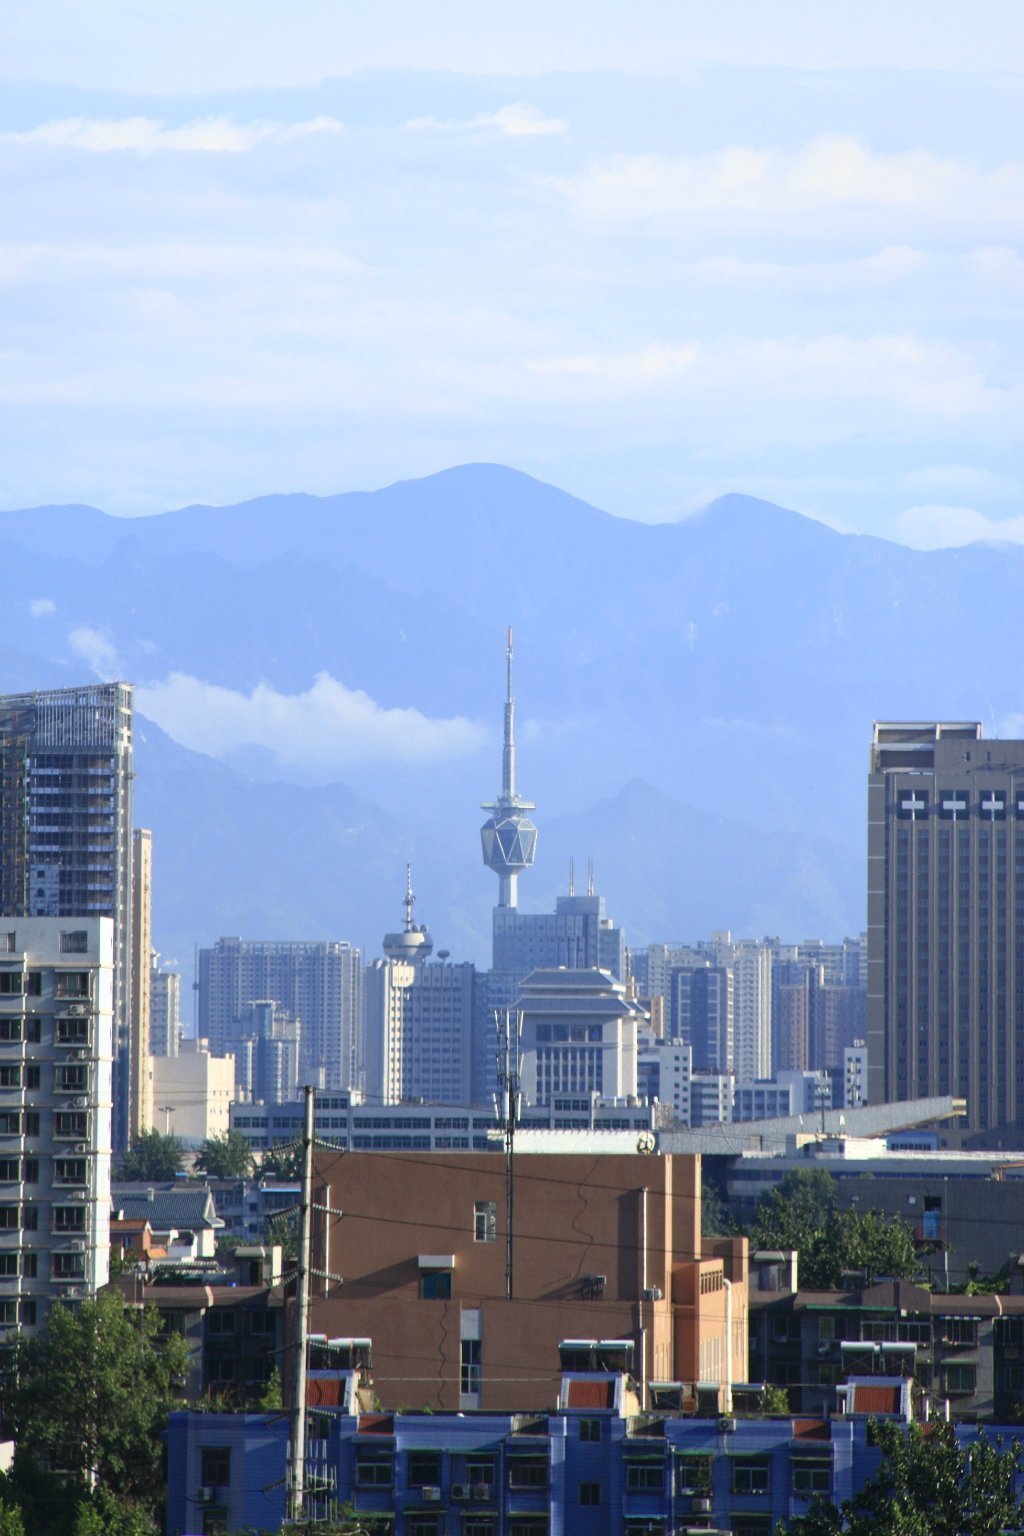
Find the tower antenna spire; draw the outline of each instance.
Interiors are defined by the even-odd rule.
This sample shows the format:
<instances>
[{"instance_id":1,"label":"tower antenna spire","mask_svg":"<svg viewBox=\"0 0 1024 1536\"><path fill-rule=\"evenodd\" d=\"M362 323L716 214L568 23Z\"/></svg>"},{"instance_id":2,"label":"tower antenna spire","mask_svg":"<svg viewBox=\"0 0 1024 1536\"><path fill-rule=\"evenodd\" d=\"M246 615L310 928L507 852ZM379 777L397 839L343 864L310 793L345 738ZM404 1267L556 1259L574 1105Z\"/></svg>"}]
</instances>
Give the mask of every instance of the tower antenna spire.
<instances>
[{"instance_id":1,"label":"tower antenna spire","mask_svg":"<svg viewBox=\"0 0 1024 1536\"><path fill-rule=\"evenodd\" d=\"M413 892L411 872L411 861L407 865L407 880L405 896L403 903L405 914L405 932L411 932L413 928L413 909L415 901L415 896Z\"/></svg>"},{"instance_id":2,"label":"tower antenna spire","mask_svg":"<svg viewBox=\"0 0 1024 1536\"><path fill-rule=\"evenodd\" d=\"M570 855L569 866L568 896L574 897L574 859Z\"/></svg>"},{"instance_id":3,"label":"tower antenna spire","mask_svg":"<svg viewBox=\"0 0 1024 1536\"><path fill-rule=\"evenodd\" d=\"M515 705L512 686L513 631L510 625L507 630L506 647L507 680L504 721L501 790L494 802L484 803L483 808L492 814L481 830L483 860L499 877L498 907L516 908L518 875L534 863L537 832L527 813L535 806L520 796L516 786L515 737Z\"/></svg>"}]
</instances>

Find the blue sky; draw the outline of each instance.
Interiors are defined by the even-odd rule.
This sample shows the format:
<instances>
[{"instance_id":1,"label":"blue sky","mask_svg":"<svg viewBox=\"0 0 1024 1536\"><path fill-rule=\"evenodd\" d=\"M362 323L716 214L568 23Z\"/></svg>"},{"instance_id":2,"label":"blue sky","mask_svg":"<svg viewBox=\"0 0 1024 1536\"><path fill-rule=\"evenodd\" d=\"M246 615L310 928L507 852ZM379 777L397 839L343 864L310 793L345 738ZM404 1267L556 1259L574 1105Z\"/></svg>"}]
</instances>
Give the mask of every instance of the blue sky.
<instances>
[{"instance_id":1,"label":"blue sky","mask_svg":"<svg viewBox=\"0 0 1024 1536\"><path fill-rule=\"evenodd\" d=\"M526 3L502 10L477 3L302 3L5 3L0 16L1 508L84 500L123 514L280 491L366 488L470 460L502 460L622 515L677 518L730 489L764 496L844 527L928 546L979 537L1024 538L1021 473L1024 174L1024 8L1015 3L737 3Z\"/></svg>"}]
</instances>

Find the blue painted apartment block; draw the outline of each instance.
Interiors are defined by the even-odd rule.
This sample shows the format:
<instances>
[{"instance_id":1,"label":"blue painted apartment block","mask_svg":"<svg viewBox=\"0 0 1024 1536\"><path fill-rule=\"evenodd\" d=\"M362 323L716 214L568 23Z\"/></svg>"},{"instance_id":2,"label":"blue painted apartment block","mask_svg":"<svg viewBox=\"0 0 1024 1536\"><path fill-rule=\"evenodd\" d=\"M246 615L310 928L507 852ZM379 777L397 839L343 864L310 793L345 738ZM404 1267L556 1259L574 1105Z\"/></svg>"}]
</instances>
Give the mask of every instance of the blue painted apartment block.
<instances>
[{"instance_id":1,"label":"blue painted apartment block","mask_svg":"<svg viewBox=\"0 0 1024 1536\"><path fill-rule=\"evenodd\" d=\"M815 1493L841 1503L878 1470L879 1453L869 1442L867 1416L808 1419L705 1418L659 1413L625 1416L615 1409L582 1407L538 1415L313 1412L307 1477L314 1487L309 1513L323 1517L346 1503L353 1505L368 1536L682 1536L711 1531L739 1536L772 1536L778 1522L806 1512ZM254 1529L277 1531L285 1518L288 1420L284 1414L203 1414L183 1411L172 1416L168 1435L169 1485L167 1536L208 1536ZM967 1441L979 1434L978 1426L961 1425L956 1432Z\"/></svg>"}]
</instances>

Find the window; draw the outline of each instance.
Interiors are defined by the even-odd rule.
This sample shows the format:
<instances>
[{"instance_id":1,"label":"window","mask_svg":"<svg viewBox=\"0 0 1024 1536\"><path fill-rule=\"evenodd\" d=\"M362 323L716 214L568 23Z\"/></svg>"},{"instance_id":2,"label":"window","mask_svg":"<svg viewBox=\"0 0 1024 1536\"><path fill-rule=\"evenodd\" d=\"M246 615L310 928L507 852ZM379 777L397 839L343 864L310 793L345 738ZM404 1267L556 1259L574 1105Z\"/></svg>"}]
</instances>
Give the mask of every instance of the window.
<instances>
[{"instance_id":1,"label":"window","mask_svg":"<svg viewBox=\"0 0 1024 1536\"><path fill-rule=\"evenodd\" d=\"M548 1483L548 1460L546 1456L524 1456L511 1457L508 1466L508 1486L513 1489L544 1488Z\"/></svg>"},{"instance_id":2,"label":"window","mask_svg":"<svg viewBox=\"0 0 1024 1536\"><path fill-rule=\"evenodd\" d=\"M417 1451L408 1454L408 1481L412 1486L438 1486L441 1482L441 1452Z\"/></svg>"},{"instance_id":3,"label":"window","mask_svg":"<svg viewBox=\"0 0 1024 1536\"><path fill-rule=\"evenodd\" d=\"M225 1488L230 1486L230 1447L210 1446L201 1448L201 1481L203 1486Z\"/></svg>"},{"instance_id":4,"label":"window","mask_svg":"<svg viewBox=\"0 0 1024 1536\"><path fill-rule=\"evenodd\" d=\"M20 1181L20 1158L0 1158L0 1183Z\"/></svg>"},{"instance_id":5,"label":"window","mask_svg":"<svg viewBox=\"0 0 1024 1536\"><path fill-rule=\"evenodd\" d=\"M731 1529L734 1536L772 1536L773 1528L772 1516L756 1514L734 1514L731 1519Z\"/></svg>"},{"instance_id":6,"label":"window","mask_svg":"<svg viewBox=\"0 0 1024 1536\"><path fill-rule=\"evenodd\" d=\"M0 1252L0 1277L6 1278L18 1276L18 1256L16 1252Z\"/></svg>"},{"instance_id":7,"label":"window","mask_svg":"<svg viewBox=\"0 0 1024 1536\"><path fill-rule=\"evenodd\" d=\"M378 1454L373 1456L361 1455L357 1450L356 1469L356 1486L361 1487L391 1487L393 1483L392 1459Z\"/></svg>"},{"instance_id":8,"label":"window","mask_svg":"<svg viewBox=\"0 0 1024 1536\"><path fill-rule=\"evenodd\" d=\"M823 1458L802 1460L795 1459L792 1466L792 1490L794 1495L804 1500L819 1495L827 1497L831 1495L831 1463Z\"/></svg>"},{"instance_id":9,"label":"window","mask_svg":"<svg viewBox=\"0 0 1024 1536\"><path fill-rule=\"evenodd\" d=\"M84 1018L58 1018L56 1021L55 1038L57 1044L66 1045L77 1045L81 1046L89 1044L89 1027L88 1020Z\"/></svg>"},{"instance_id":10,"label":"window","mask_svg":"<svg viewBox=\"0 0 1024 1536\"><path fill-rule=\"evenodd\" d=\"M19 971L3 970L0 974L0 996L21 996L24 992L24 986L23 973Z\"/></svg>"},{"instance_id":11,"label":"window","mask_svg":"<svg viewBox=\"0 0 1024 1536\"><path fill-rule=\"evenodd\" d=\"M664 1463L660 1461L644 1461L626 1462L626 1488L630 1491L662 1491L664 1487Z\"/></svg>"},{"instance_id":12,"label":"window","mask_svg":"<svg viewBox=\"0 0 1024 1536\"><path fill-rule=\"evenodd\" d=\"M450 1299L452 1294L452 1275L450 1271L440 1270L427 1270L420 1273L420 1299Z\"/></svg>"},{"instance_id":13,"label":"window","mask_svg":"<svg viewBox=\"0 0 1024 1536\"><path fill-rule=\"evenodd\" d=\"M19 1317L20 1323L24 1326L34 1327L37 1322L37 1304L35 1299L29 1298L20 1302Z\"/></svg>"},{"instance_id":14,"label":"window","mask_svg":"<svg viewBox=\"0 0 1024 1536\"><path fill-rule=\"evenodd\" d=\"M978 1342L978 1319L971 1317L949 1316L937 1320L942 1343L960 1346L976 1346Z\"/></svg>"},{"instance_id":15,"label":"window","mask_svg":"<svg viewBox=\"0 0 1024 1536\"><path fill-rule=\"evenodd\" d=\"M492 1457L485 1456L467 1457L465 1481L473 1485L493 1485L495 1472L495 1463Z\"/></svg>"},{"instance_id":16,"label":"window","mask_svg":"<svg viewBox=\"0 0 1024 1536\"><path fill-rule=\"evenodd\" d=\"M88 1069L86 1065L75 1064L56 1066L55 1071L55 1089L60 1092L74 1093L81 1094L86 1092L88 1081Z\"/></svg>"},{"instance_id":17,"label":"window","mask_svg":"<svg viewBox=\"0 0 1024 1536\"><path fill-rule=\"evenodd\" d=\"M20 1225L20 1207L16 1204L0 1205L0 1230L8 1231L18 1229Z\"/></svg>"},{"instance_id":18,"label":"window","mask_svg":"<svg viewBox=\"0 0 1024 1536\"><path fill-rule=\"evenodd\" d=\"M23 1035L23 1022L21 1018L4 1017L0 1019L0 1042L21 1042Z\"/></svg>"},{"instance_id":19,"label":"window","mask_svg":"<svg viewBox=\"0 0 1024 1536\"><path fill-rule=\"evenodd\" d=\"M587 1418L579 1420L579 1440L587 1442L599 1442L601 1438L601 1420Z\"/></svg>"},{"instance_id":20,"label":"window","mask_svg":"<svg viewBox=\"0 0 1024 1536\"><path fill-rule=\"evenodd\" d=\"M770 1490L770 1462L767 1458L753 1457L736 1457L732 1462L731 1488L735 1494L764 1494Z\"/></svg>"},{"instance_id":21,"label":"window","mask_svg":"<svg viewBox=\"0 0 1024 1536\"><path fill-rule=\"evenodd\" d=\"M22 1207L22 1218L21 1222L22 1230L27 1231L34 1231L38 1230L39 1220L39 1207L27 1204Z\"/></svg>"},{"instance_id":22,"label":"window","mask_svg":"<svg viewBox=\"0 0 1024 1536\"><path fill-rule=\"evenodd\" d=\"M584 1481L579 1484L579 1501L581 1506L598 1506L601 1502L601 1484L596 1481Z\"/></svg>"},{"instance_id":23,"label":"window","mask_svg":"<svg viewBox=\"0 0 1024 1536\"><path fill-rule=\"evenodd\" d=\"M55 997L66 999L86 999L89 995L89 971L56 971L54 979Z\"/></svg>"},{"instance_id":24,"label":"window","mask_svg":"<svg viewBox=\"0 0 1024 1536\"><path fill-rule=\"evenodd\" d=\"M81 1158L58 1158L53 1161L54 1184L84 1184L86 1180L86 1167L85 1160Z\"/></svg>"},{"instance_id":25,"label":"window","mask_svg":"<svg viewBox=\"0 0 1024 1536\"><path fill-rule=\"evenodd\" d=\"M479 1242L495 1242L497 1237L497 1204L492 1201L476 1201L474 1207L474 1241Z\"/></svg>"},{"instance_id":26,"label":"window","mask_svg":"<svg viewBox=\"0 0 1024 1536\"><path fill-rule=\"evenodd\" d=\"M549 1528L548 1517L544 1515L526 1516L510 1516L508 1523L508 1536L548 1536Z\"/></svg>"},{"instance_id":27,"label":"window","mask_svg":"<svg viewBox=\"0 0 1024 1536\"><path fill-rule=\"evenodd\" d=\"M21 1273L23 1277L33 1279L38 1278L38 1253L30 1250L22 1251L21 1260Z\"/></svg>"},{"instance_id":28,"label":"window","mask_svg":"<svg viewBox=\"0 0 1024 1536\"><path fill-rule=\"evenodd\" d=\"M75 1280L84 1279L84 1256L80 1254L57 1252L52 1255L52 1273L54 1278Z\"/></svg>"},{"instance_id":29,"label":"window","mask_svg":"<svg viewBox=\"0 0 1024 1536\"><path fill-rule=\"evenodd\" d=\"M53 1206L53 1229L57 1232L83 1232L85 1228L85 1208L81 1206Z\"/></svg>"},{"instance_id":30,"label":"window","mask_svg":"<svg viewBox=\"0 0 1024 1536\"><path fill-rule=\"evenodd\" d=\"M439 1536L440 1526L440 1516L432 1515L413 1515L408 1518L407 1528L410 1536Z\"/></svg>"},{"instance_id":31,"label":"window","mask_svg":"<svg viewBox=\"0 0 1024 1536\"><path fill-rule=\"evenodd\" d=\"M680 1458L676 1466L676 1492L685 1495L700 1495L709 1494L711 1489L711 1458L705 1455L687 1454Z\"/></svg>"},{"instance_id":32,"label":"window","mask_svg":"<svg viewBox=\"0 0 1024 1536\"><path fill-rule=\"evenodd\" d=\"M253 1310L247 1314L249 1332L253 1337L273 1338L276 1334L277 1317L274 1312L267 1310Z\"/></svg>"},{"instance_id":33,"label":"window","mask_svg":"<svg viewBox=\"0 0 1024 1536\"><path fill-rule=\"evenodd\" d=\"M84 930L61 931L60 940L60 953L84 954L88 952L88 932Z\"/></svg>"},{"instance_id":34,"label":"window","mask_svg":"<svg viewBox=\"0 0 1024 1536\"><path fill-rule=\"evenodd\" d=\"M206 1315L206 1330L208 1334L217 1336L234 1335L236 1328L236 1314L234 1310L224 1309L211 1309Z\"/></svg>"},{"instance_id":35,"label":"window","mask_svg":"<svg viewBox=\"0 0 1024 1536\"><path fill-rule=\"evenodd\" d=\"M976 1368L972 1365L950 1365L945 1367L943 1374L946 1395L963 1395L972 1394L975 1390L976 1378Z\"/></svg>"},{"instance_id":36,"label":"window","mask_svg":"<svg viewBox=\"0 0 1024 1536\"><path fill-rule=\"evenodd\" d=\"M482 1348L480 1340L464 1339L461 1342L461 1353L460 1390L463 1395L479 1394L481 1390L482 1370Z\"/></svg>"}]
</instances>

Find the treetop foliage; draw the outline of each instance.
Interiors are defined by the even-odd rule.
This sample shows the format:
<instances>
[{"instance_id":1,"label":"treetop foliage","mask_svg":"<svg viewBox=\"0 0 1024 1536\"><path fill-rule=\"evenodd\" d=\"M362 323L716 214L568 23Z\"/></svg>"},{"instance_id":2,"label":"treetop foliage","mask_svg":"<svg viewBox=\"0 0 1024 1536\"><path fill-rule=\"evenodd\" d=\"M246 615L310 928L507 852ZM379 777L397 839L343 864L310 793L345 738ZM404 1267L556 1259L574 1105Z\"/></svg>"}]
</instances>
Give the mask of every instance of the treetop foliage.
<instances>
[{"instance_id":1,"label":"treetop foliage","mask_svg":"<svg viewBox=\"0 0 1024 1536\"><path fill-rule=\"evenodd\" d=\"M824 1169L796 1169L786 1174L779 1184L761 1195L749 1234L753 1248L799 1251L799 1284L810 1289L831 1290L840 1288L844 1271L864 1271L870 1283L875 1277L912 1278L919 1268L911 1228L899 1218L884 1218L872 1211L838 1210L834 1178Z\"/></svg>"},{"instance_id":2,"label":"treetop foliage","mask_svg":"<svg viewBox=\"0 0 1024 1536\"><path fill-rule=\"evenodd\" d=\"M875 1423L875 1438L883 1453L881 1469L859 1493L839 1506L821 1500L807 1516L794 1519L784 1529L792 1536L994 1536L1024 1530L1024 1502L1015 1491L1022 1471L1022 1448L1017 1441L1005 1447L1001 1439L980 1438L971 1445L960 1445L952 1424L939 1422L924 1426L887 1421Z\"/></svg>"},{"instance_id":3,"label":"treetop foliage","mask_svg":"<svg viewBox=\"0 0 1024 1536\"><path fill-rule=\"evenodd\" d=\"M117 1176L124 1181L139 1181L164 1182L175 1179L183 1169L183 1145L179 1138L173 1135L164 1135L152 1128L135 1138L129 1151L122 1156Z\"/></svg>"}]
</instances>

